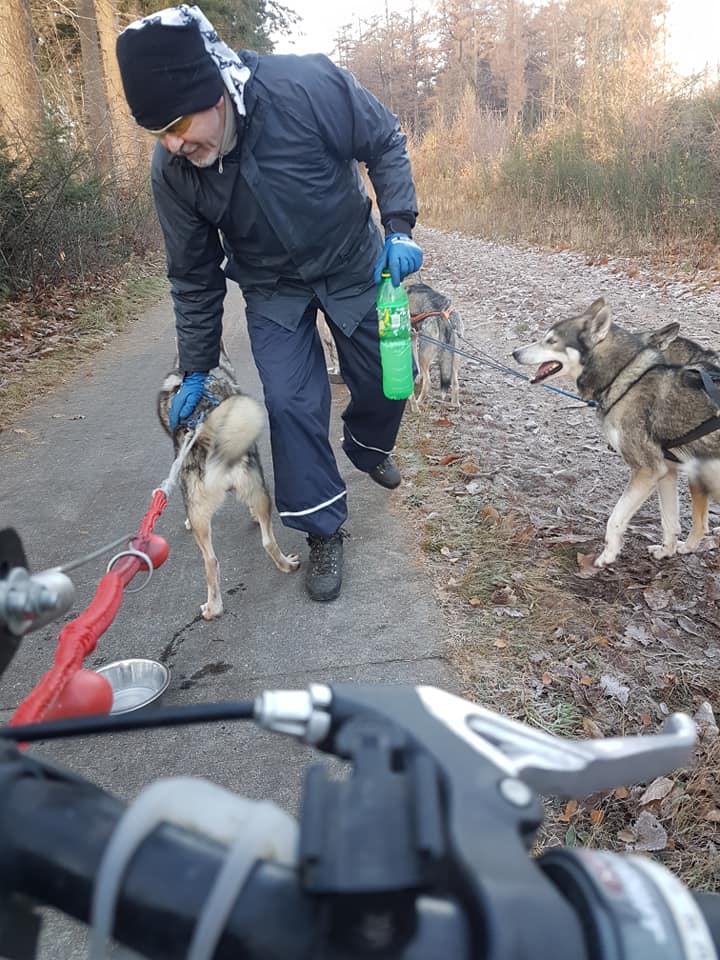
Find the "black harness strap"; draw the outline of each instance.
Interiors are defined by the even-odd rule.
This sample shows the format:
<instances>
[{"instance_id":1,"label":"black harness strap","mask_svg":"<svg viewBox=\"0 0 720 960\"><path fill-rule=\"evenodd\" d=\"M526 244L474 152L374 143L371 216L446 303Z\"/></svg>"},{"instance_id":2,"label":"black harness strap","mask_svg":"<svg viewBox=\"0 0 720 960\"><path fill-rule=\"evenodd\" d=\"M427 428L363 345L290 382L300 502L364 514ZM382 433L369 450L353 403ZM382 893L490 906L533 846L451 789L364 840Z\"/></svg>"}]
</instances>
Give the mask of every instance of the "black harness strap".
<instances>
[{"instance_id":1,"label":"black harness strap","mask_svg":"<svg viewBox=\"0 0 720 960\"><path fill-rule=\"evenodd\" d=\"M663 363L658 363L652 365L643 371L636 379L632 381L620 395L606 408L600 403L600 409L603 416L607 416L614 406L622 400L627 394L631 390L649 373L657 369L664 369L670 365ZM629 365L628 363L605 388L603 392L608 390Z\"/></svg>"},{"instance_id":2,"label":"black harness strap","mask_svg":"<svg viewBox=\"0 0 720 960\"><path fill-rule=\"evenodd\" d=\"M680 459L672 452L672 448L677 448L692 442L720 429L720 415L715 415L680 437L662 444L664 458L676 463L681 463ZM698 369L702 382L704 390L715 405L720 409L720 394L716 385L716 380L720 378L720 371L713 373L703 369Z\"/></svg>"}]
</instances>

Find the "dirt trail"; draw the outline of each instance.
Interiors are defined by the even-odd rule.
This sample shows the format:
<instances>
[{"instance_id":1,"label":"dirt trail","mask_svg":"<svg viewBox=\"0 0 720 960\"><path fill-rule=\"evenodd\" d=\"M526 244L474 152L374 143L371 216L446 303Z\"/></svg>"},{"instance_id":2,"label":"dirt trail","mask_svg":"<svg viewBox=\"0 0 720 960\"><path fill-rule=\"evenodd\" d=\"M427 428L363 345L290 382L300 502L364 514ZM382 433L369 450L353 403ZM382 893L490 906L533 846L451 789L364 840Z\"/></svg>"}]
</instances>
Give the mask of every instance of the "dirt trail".
<instances>
[{"instance_id":1,"label":"dirt trail","mask_svg":"<svg viewBox=\"0 0 720 960\"><path fill-rule=\"evenodd\" d=\"M467 693L480 701L563 735L597 736L652 731L675 709L708 718L695 768L666 777L649 792L632 787L551 810L546 840L654 851L692 883L714 889L717 882L720 797L713 712L720 706L717 680L720 663L720 579L716 538L708 538L703 553L656 562L646 548L660 540L657 501L651 500L636 516L616 566L586 578L577 560L600 552L606 519L628 477L626 465L607 447L592 411L579 402L486 366L462 361L460 414L437 402L405 421L400 455L406 480L405 501L416 523L418 542L434 572L437 596L451 625L454 658L464 677ZM510 353L559 318L576 314L602 294L619 324L648 331L676 319L683 333L707 346L720 347L720 290L709 275L658 276L650 267L622 261L593 265L577 254L525 250L426 228L416 231L426 255L421 278L449 296L464 316L466 347L518 370ZM689 528L689 501L682 489L682 530ZM720 531L720 507L714 505L710 523ZM574 392L572 383L553 382Z\"/></svg>"}]
</instances>

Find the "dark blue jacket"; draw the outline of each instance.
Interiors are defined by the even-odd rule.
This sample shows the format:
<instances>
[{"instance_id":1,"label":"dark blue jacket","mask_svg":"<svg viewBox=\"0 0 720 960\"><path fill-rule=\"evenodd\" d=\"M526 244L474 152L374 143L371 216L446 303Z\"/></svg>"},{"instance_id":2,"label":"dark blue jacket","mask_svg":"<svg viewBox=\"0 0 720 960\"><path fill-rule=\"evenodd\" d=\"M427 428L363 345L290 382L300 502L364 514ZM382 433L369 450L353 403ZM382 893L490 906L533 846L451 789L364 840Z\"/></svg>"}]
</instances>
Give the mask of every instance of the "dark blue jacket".
<instances>
[{"instance_id":1,"label":"dark blue jacket","mask_svg":"<svg viewBox=\"0 0 720 960\"><path fill-rule=\"evenodd\" d=\"M408 232L415 225L416 197L406 146L397 118L347 72L322 55L261 56L244 50L239 55L252 72L245 88L246 117L238 119L238 142L235 148L212 167L200 169L157 144L152 163L152 181L156 207L166 243L167 267L175 309L181 370L209 370L217 364L227 275L241 285L249 309L291 330L314 295L341 329L349 336L374 303L373 268L383 242L356 162L365 161L386 230Z\"/></svg>"}]
</instances>

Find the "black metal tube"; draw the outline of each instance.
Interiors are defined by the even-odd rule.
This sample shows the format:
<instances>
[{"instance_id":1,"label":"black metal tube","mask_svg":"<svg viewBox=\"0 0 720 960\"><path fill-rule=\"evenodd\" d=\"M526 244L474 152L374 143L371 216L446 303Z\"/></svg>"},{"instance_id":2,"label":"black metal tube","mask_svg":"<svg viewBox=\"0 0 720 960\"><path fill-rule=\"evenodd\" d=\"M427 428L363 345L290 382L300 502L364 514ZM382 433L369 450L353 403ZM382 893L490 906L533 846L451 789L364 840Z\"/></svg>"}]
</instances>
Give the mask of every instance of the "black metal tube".
<instances>
[{"instance_id":1,"label":"black metal tube","mask_svg":"<svg viewBox=\"0 0 720 960\"><path fill-rule=\"evenodd\" d=\"M124 807L119 801L100 790L71 783L25 778L14 783L0 797L0 882L9 891L23 893L39 903L48 904L86 923L89 918L93 880L103 853ZM173 960L185 954L198 915L227 851L213 841L166 824L158 829L145 842L130 863L118 905L114 935L117 940L155 960ZM236 904L215 956L216 960L264 957L268 960L311 957L316 928L316 904L301 892L295 871L272 864L257 864Z\"/></svg>"},{"instance_id":2,"label":"black metal tube","mask_svg":"<svg viewBox=\"0 0 720 960\"><path fill-rule=\"evenodd\" d=\"M0 892L19 893L40 904L49 905L87 924L89 918L94 878L105 849L125 805L86 781L24 777L8 781L0 792ZM206 837L165 824L151 834L131 861L121 889L114 932L115 939L153 960L176 960L186 954L196 920L226 855L227 849ZM232 912L213 960L309 960L320 955L326 960L349 960L355 953L342 946L327 943L330 924L321 915L323 901L304 894L294 869L261 862L253 870ZM447 950L454 960L471 960L469 929L461 907L450 900L423 898L418 904L417 935L396 960L434 960Z\"/></svg>"}]
</instances>

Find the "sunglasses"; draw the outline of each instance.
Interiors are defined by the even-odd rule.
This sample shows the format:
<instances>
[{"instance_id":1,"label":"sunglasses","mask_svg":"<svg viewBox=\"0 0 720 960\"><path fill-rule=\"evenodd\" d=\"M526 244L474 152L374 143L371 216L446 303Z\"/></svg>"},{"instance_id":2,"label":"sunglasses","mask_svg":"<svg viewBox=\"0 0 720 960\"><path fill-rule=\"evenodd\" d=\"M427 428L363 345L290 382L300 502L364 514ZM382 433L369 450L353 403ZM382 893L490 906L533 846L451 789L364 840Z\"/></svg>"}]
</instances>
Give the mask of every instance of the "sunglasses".
<instances>
[{"instance_id":1,"label":"sunglasses","mask_svg":"<svg viewBox=\"0 0 720 960\"><path fill-rule=\"evenodd\" d=\"M187 114L177 118L163 128L156 130L147 131L154 136L158 137L170 134L177 135L181 135L185 133L191 124L194 114Z\"/></svg>"}]
</instances>

